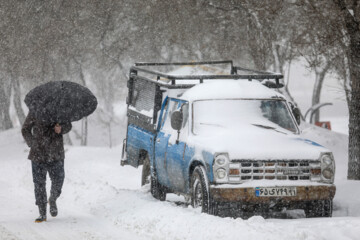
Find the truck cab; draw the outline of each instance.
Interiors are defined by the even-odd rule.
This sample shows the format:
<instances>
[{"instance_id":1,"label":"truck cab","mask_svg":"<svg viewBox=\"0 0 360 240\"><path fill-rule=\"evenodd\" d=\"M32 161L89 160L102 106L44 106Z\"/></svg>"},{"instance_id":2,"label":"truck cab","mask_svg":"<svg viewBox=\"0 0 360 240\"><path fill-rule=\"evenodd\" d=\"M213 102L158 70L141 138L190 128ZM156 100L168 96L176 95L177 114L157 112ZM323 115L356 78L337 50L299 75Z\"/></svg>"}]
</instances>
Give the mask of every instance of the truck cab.
<instances>
[{"instance_id":1,"label":"truck cab","mask_svg":"<svg viewBox=\"0 0 360 240\"><path fill-rule=\"evenodd\" d=\"M184 195L190 199L192 206L210 214L240 216L244 213L260 213L275 209L304 209L307 217L332 216L332 202L336 189L334 185L335 164L332 152L324 147L314 142L300 137L298 111L275 89L280 87L281 74L251 70L233 66L232 61L219 61L217 62L183 63L168 63L168 65L177 65L230 64L230 73L218 75L173 75L151 70L160 63L140 63L131 68L128 84L128 121L127 136L124 142L122 165L128 164L137 167L143 163L142 185L150 181L151 195L160 200L166 200L166 194L171 192Z\"/></svg>"}]
</instances>

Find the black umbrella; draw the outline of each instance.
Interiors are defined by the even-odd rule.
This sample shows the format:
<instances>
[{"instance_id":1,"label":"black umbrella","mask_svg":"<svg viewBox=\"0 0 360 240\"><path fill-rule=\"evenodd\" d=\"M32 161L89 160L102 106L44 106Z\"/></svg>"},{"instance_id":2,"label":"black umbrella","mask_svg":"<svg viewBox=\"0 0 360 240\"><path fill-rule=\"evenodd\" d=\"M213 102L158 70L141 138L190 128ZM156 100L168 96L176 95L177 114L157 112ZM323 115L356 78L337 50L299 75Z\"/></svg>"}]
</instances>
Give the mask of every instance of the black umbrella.
<instances>
[{"instance_id":1,"label":"black umbrella","mask_svg":"<svg viewBox=\"0 0 360 240\"><path fill-rule=\"evenodd\" d=\"M37 119L47 123L63 123L77 121L84 117L89 115L94 112L97 106L97 99L89 89L83 86L73 82L63 81L52 81L54 82L49 82L36 87L27 94L24 100L30 111Z\"/></svg>"}]
</instances>

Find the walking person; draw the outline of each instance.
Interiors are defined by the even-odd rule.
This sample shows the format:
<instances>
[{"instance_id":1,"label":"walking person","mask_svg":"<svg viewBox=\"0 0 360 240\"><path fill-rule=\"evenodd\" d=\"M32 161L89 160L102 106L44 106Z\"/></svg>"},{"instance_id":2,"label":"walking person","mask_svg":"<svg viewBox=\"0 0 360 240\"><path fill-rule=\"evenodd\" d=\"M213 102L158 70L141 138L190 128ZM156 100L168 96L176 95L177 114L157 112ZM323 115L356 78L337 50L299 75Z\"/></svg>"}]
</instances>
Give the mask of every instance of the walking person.
<instances>
[{"instance_id":1,"label":"walking person","mask_svg":"<svg viewBox=\"0 0 360 240\"><path fill-rule=\"evenodd\" d=\"M58 213L56 202L61 193L65 175L64 170L64 160L65 158L63 140L63 135L69 132L72 127L71 122L78 121L94 112L97 106L97 99L93 93L87 88L74 82L66 81L50 81L34 88L26 94L24 101L29 109L29 113L22 127L22 134L27 144L31 149L28 157L32 162L32 171L36 203L39 208L40 215L34 222L41 222L46 221L47 200L46 187L46 176L48 172L51 180L51 188L49 200L50 210L50 214L55 217Z\"/></svg>"},{"instance_id":2,"label":"walking person","mask_svg":"<svg viewBox=\"0 0 360 240\"><path fill-rule=\"evenodd\" d=\"M32 174L33 178L36 203L39 209L40 216L34 222L42 222L47 220L47 203L46 180L46 176L48 172L51 180L51 187L49 201L50 209L50 213L53 217L57 216L58 212L56 201L60 195L64 180L65 175L64 170L64 161L65 157L63 141L63 134L67 133L71 130L72 126L70 122L62 124L47 124L35 118L33 114L29 113L22 127L22 134L27 144L30 148L28 159L32 161Z\"/></svg>"}]
</instances>

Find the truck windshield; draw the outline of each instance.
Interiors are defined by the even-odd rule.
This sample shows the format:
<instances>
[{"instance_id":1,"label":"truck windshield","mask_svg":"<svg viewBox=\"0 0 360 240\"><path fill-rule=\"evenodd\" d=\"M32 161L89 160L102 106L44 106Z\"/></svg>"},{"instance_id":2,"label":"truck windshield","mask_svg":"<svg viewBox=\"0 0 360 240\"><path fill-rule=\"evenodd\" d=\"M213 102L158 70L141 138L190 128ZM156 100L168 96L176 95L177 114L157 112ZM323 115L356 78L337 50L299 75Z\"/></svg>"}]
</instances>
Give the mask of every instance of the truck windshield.
<instances>
[{"instance_id":1,"label":"truck windshield","mask_svg":"<svg viewBox=\"0 0 360 240\"><path fill-rule=\"evenodd\" d=\"M284 100L260 99L223 99L219 100L213 99L215 100L198 100L193 103L193 130L194 134L200 134L204 131L208 131L209 127L221 127L230 129L239 126L253 125L262 128L275 130L280 132L284 129L295 133L297 132L297 128L292 118L286 103Z\"/></svg>"}]
</instances>

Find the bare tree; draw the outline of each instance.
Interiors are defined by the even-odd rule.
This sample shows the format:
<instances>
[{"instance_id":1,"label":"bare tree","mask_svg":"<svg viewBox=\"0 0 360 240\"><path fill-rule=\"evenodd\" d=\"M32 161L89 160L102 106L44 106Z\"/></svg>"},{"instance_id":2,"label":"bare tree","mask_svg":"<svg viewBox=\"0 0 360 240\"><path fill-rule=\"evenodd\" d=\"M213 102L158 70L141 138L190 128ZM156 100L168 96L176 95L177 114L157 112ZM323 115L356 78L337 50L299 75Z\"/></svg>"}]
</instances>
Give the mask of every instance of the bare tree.
<instances>
[{"instance_id":1,"label":"bare tree","mask_svg":"<svg viewBox=\"0 0 360 240\"><path fill-rule=\"evenodd\" d=\"M316 105L320 103L322 87L328 73L334 68L336 60L341 57L337 40L341 36L341 32L338 29L338 20L335 16L333 6L329 5L326 1L304 0L300 0L295 2L299 13L297 19L302 26L298 28L301 32L295 42L297 51L306 61L308 66L315 74L315 80L312 97L312 106ZM314 121L320 121L320 112L317 111L314 116Z\"/></svg>"},{"instance_id":2,"label":"bare tree","mask_svg":"<svg viewBox=\"0 0 360 240\"><path fill-rule=\"evenodd\" d=\"M335 58L331 58L330 56L325 56L322 54L317 52L317 48L312 46L311 49L312 54L311 52L303 56L306 60L310 68L314 71L315 75L315 81L313 89L312 100L312 106L314 106L320 103L321 92L322 88L326 75L329 71L331 68ZM317 122L320 120L320 115L319 111L317 111L314 116L314 121Z\"/></svg>"},{"instance_id":3,"label":"bare tree","mask_svg":"<svg viewBox=\"0 0 360 240\"><path fill-rule=\"evenodd\" d=\"M349 58L346 47L343 46L342 51L342 57L335 60L334 65L334 69L336 72L338 76L338 78L343 90L345 91L345 99L347 103L348 108L350 107L351 97L351 84Z\"/></svg>"},{"instance_id":4,"label":"bare tree","mask_svg":"<svg viewBox=\"0 0 360 240\"><path fill-rule=\"evenodd\" d=\"M242 30L235 32L241 37L243 37L243 41L237 41L238 44L243 43L248 53L247 55L251 60L252 66L258 69L269 70L282 73L288 76L290 73L290 63L299 56L295 48L294 42L297 38L297 35L301 33L298 29L296 22L297 14L297 7L290 1L229 1L223 2L213 1L209 1L209 6L223 11L227 13L230 12L245 16L241 23L246 27L246 31ZM288 88L290 79L286 76L285 87L279 90L289 99L296 104ZM286 65L288 66L286 74L284 71ZM236 21L233 21L233 26L236 26Z\"/></svg>"},{"instance_id":5,"label":"bare tree","mask_svg":"<svg viewBox=\"0 0 360 240\"><path fill-rule=\"evenodd\" d=\"M355 0L346 2L343 0L333 0L339 12L339 16L344 24L343 27L346 32L349 39L348 51L349 55L349 65L351 84L351 91L349 111L349 154L348 175L348 179L360 180L360 8L359 1Z\"/></svg>"}]
</instances>

